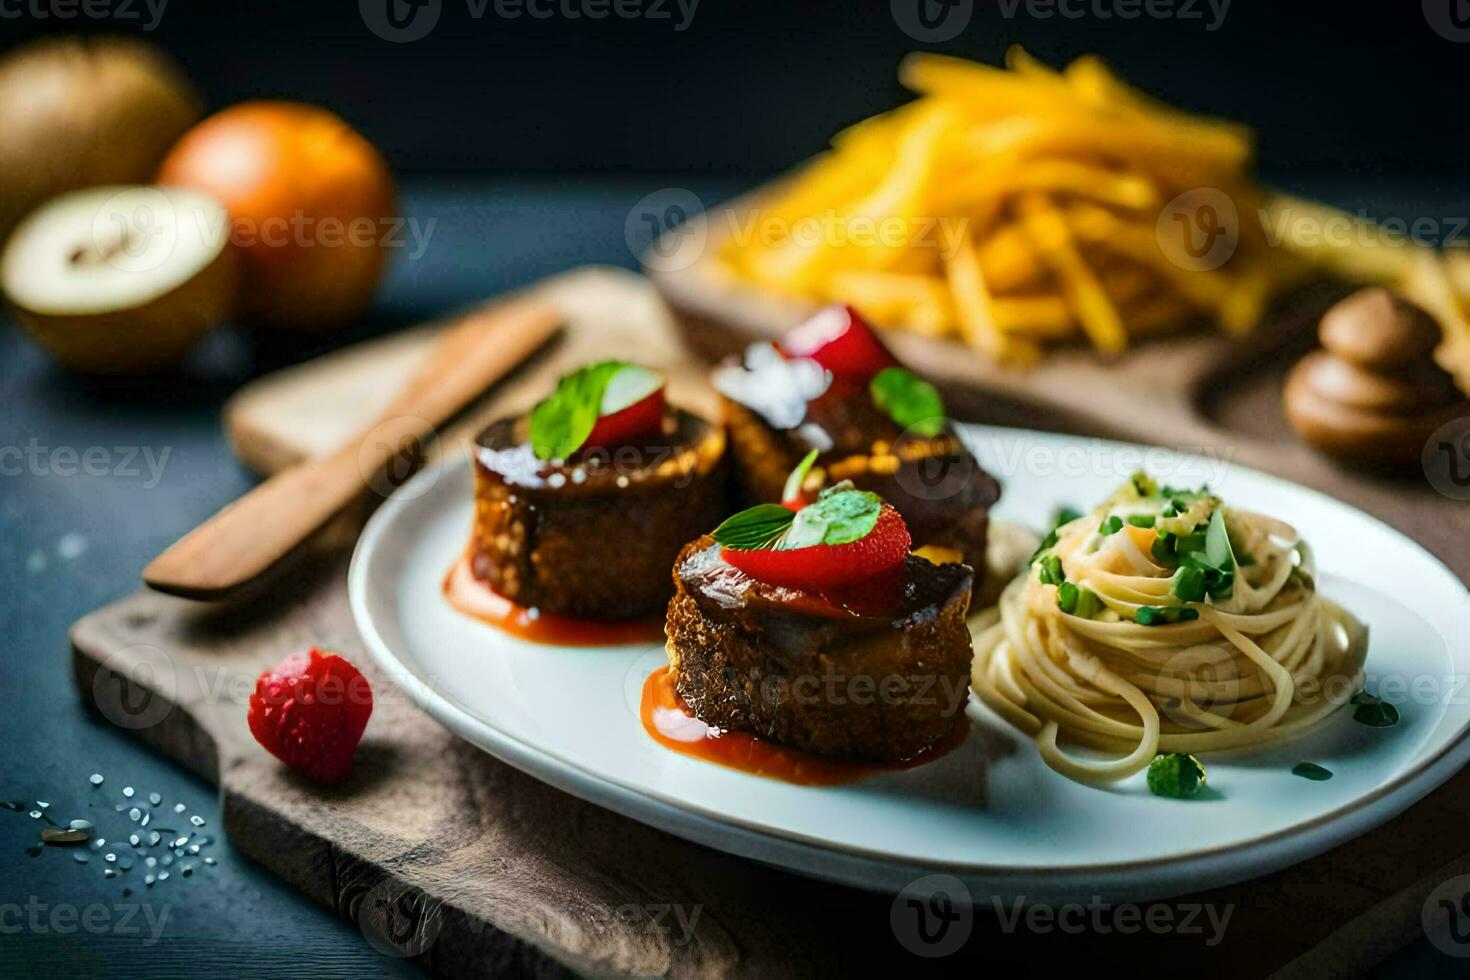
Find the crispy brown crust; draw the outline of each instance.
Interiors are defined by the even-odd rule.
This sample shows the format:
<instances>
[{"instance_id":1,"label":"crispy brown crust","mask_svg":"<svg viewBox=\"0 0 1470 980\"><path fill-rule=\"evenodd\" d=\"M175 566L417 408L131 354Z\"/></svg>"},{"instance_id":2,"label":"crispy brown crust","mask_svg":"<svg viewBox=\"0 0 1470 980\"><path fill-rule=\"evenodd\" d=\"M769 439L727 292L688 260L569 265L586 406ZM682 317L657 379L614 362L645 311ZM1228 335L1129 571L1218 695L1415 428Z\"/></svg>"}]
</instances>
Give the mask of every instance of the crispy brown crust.
<instances>
[{"instance_id":1,"label":"crispy brown crust","mask_svg":"<svg viewBox=\"0 0 1470 980\"><path fill-rule=\"evenodd\" d=\"M472 572L496 592L520 604L560 615L603 620L635 618L658 612L670 595L669 569L682 544L719 522L726 509L725 439L720 429L687 413L677 412L664 446L646 445L619 461L616 453L589 466L589 460L574 459L555 465L537 462L524 445L522 420L503 420L489 427L478 441L475 465L476 512L470 555Z\"/></svg>"},{"instance_id":2,"label":"crispy brown crust","mask_svg":"<svg viewBox=\"0 0 1470 980\"><path fill-rule=\"evenodd\" d=\"M719 560L708 536L687 545L674 568L675 594L667 612L667 650L681 698L700 719L719 728L749 731L760 737L822 755L877 761L910 760L948 735L968 696L971 641L966 622L973 573L962 565L936 565L912 556L903 570L909 584L906 599L891 614L879 617L818 615L802 607L808 595L754 583Z\"/></svg>"}]
</instances>

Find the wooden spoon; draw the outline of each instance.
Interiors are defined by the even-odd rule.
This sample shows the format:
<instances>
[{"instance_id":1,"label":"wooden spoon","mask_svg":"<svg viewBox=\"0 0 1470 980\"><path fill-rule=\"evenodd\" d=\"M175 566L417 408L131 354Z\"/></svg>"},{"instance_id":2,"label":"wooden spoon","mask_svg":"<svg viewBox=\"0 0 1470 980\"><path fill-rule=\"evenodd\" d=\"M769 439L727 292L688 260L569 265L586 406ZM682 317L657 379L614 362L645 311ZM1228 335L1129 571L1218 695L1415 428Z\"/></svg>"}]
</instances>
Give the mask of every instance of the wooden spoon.
<instances>
[{"instance_id":1,"label":"wooden spoon","mask_svg":"<svg viewBox=\"0 0 1470 980\"><path fill-rule=\"evenodd\" d=\"M192 599L217 600L233 596L262 579L297 547L374 486L385 471L409 469L401 465L415 457L432 432L551 339L560 326L560 311L544 301L522 301L471 315L446 331L420 371L368 428L342 448L326 456L302 462L270 478L183 537L150 563L142 574L145 583L156 590Z\"/></svg>"}]
</instances>

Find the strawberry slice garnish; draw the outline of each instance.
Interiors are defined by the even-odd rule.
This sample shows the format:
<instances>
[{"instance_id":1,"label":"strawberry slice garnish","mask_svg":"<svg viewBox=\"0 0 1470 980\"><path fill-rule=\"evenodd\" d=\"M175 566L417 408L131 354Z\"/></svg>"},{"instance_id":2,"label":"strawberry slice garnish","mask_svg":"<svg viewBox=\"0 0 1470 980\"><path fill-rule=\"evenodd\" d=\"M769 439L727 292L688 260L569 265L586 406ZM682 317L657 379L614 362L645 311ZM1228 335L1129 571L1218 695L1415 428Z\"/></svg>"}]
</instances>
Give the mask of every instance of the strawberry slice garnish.
<instances>
[{"instance_id":1,"label":"strawberry slice garnish","mask_svg":"<svg viewBox=\"0 0 1470 980\"><path fill-rule=\"evenodd\" d=\"M712 532L725 562L763 582L807 590L824 591L872 580L898 569L912 548L911 536L901 515L874 493L856 490L848 480L825 489L810 504L801 502L800 486L818 456L815 449L802 460L787 481L782 504L761 504L731 516Z\"/></svg>"},{"instance_id":2,"label":"strawberry slice garnish","mask_svg":"<svg viewBox=\"0 0 1470 980\"><path fill-rule=\"evenodd\" d=\"M820 544L794 549L746 549L722 548L721 555L726 562L755 579L772 584L813 591L822 591L851 585L881 576L899 566L911 549L911 536L901 516L889 505L883 504L872 530L856 541L834 545Z\"/></svg>"},{"instance_id":3,"label":"strawberry slice garnish","mask_svg":"<svg viewBox=\"0 0 1470 980\"><path fill-rule=\"evenodd\" d=\"M373 698L367 679L345 658L313 648L305 652L294 654L260 675L249 701L248 726L259 744L291 768L312 779L322 782L337 782L350 775L353 756L372 712Z\"/></svg>"},{"instance_id":4,"label":"strawberry slice garnish","mask_svg":"<svg viewBox=\"0 0 1470 980\"><path fill-rule=\"evenodd\" d=\"M664 376L659 372L636 365L611 360L588 365L562 377L554 391L534 407L529 418L528 436L534 455L543 460L564 459L583 447L611 448L661 434L665 415Z\"/></svg>"},{"instance_id":5,"label":"strawberry slice garnish","mask_svg":"<svg viewBox=\"0 0 1470 980\"><path fill-rule=\"evenodd\" d=\"M642 437L658 434L661 430L665 406L665 380L662 374L636 365L626 365L609 378L601 400L598 418L584 445L607 448L632 442Z\"/></svg>"},{"instance_id":6,"label":"strawberry slice garnish","mask_svg":"<svg viewBox=\"0 0 1470 980\"><path fill-rule=\"evenodd\" d=\"M840 379L866 381L897 362L859 313L850 306L832 305L824 308L788 333L778 345L782 353L791 358L805 358L815 361Z\"/></svg>"}]
</instances>

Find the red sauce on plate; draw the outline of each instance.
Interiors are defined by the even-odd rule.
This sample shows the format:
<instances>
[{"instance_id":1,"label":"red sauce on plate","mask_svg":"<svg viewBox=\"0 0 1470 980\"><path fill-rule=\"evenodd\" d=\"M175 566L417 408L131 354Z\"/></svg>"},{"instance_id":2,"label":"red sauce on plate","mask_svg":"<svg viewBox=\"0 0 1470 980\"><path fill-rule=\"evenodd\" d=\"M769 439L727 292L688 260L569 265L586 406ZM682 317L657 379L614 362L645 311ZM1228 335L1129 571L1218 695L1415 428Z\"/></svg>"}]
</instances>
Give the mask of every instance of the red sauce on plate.
<instances>
[{"instance_id":1,"label":"red sauce on plate","mask_svg":"<svg viewBox=\"0 0 1470 980\"><path fill-rule=\"evenodd\" d=\"M533 607L522 606L498 594L473 575L466 556L461 556L446 574L442 588L446 600L458 611L527 641L561 646L603 646L655 642L663 638L663 620L595 621L544 613Z\"/></svg>"},{"instance_id":2,"label":"red sauce on plate","mask_svg":"<svg viewBox=\"0 0 1470 980\"><path fill-rule=\"evenodd\" d=\"M643 683L639 715L645 731L658 743L675 752L756 775L802 785L822 786L847 784L880 772L910 769L934 761L958 746L968 734L970 724L961 711L950 734L927 750L910 759L889 764L834 759L773 743L750 733L715 729L694 716L679 697L671 668L664 666L652 672Z\"/></svg>"}]
</instances>

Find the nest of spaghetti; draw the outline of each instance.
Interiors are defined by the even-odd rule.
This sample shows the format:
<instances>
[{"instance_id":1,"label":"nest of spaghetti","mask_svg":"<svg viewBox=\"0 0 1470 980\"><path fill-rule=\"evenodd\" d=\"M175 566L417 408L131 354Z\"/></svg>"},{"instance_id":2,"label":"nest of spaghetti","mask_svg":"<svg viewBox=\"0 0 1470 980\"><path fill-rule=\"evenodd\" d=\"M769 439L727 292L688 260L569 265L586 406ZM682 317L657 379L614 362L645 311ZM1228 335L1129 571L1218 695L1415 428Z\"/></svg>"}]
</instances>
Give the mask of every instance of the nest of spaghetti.
<instances>
[{"instance_id":1,"label":"nest of spaghetti","mask_svg":"<svg viewBox=\"0 0 1470 980\"><path fill-rule=\"evenodd\" d=\"M1295 737L1322 722L1362 689L1368 630L1346 610L1318 594L1311 551L1288 524L1270 517L1231 508L1209 492L1160 486L1145 474L1138 474L1093 511L1061 522L978 627L972 685L984 704L1035 739L1045 763L1062 774L1089 785L1111 782L1143 771L1158 753L1197 753L1268 745ZM1091 756L1069 751L1071 745L1102 750Z\"/></svg>"}]
</instances>

